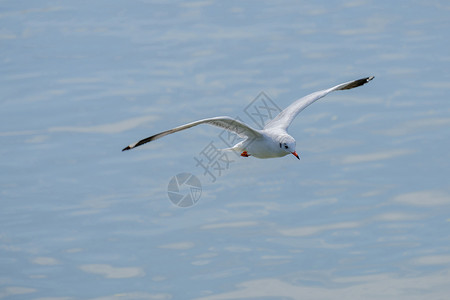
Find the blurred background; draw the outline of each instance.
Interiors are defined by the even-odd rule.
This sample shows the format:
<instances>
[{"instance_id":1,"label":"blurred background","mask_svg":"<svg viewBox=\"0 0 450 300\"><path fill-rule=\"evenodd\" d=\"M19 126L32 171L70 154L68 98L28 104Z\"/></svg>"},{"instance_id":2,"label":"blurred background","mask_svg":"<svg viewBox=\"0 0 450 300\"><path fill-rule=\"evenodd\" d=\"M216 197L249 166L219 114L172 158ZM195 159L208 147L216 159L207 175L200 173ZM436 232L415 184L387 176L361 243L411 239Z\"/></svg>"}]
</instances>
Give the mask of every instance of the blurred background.
<instances>
[{"instance_id":1,"label":"blurred background","mask_svg":"<svg viewBox=\"0 0 450 300\"><path fill-rule=\"evenodd\" d=\"M450 190L449 186L450 88L450 2L437 0L391 1L384 0L302 1L78 1L0 1L0 169L0 298L11 299L389 299L446 299L450 293ZM224 146L220 129L202 125L126 152L120 149L145 137L194 120L221 115L235 116L257 128L245 110L262 92L281 109L308 93L373 74L376 78L368 84L352 90L333 93L310 106L298 116L288 131L296 139L300 162L293 156L267 160L236 157L221 171L212 168L215 180L195 161L209 145ZM201 183L201 196L196 204L187 208L176 207L169 199L167 191L170 180L179 173L193 174ZM186 185L179 194L190 192Z\"/></svg>"}]
</instances>

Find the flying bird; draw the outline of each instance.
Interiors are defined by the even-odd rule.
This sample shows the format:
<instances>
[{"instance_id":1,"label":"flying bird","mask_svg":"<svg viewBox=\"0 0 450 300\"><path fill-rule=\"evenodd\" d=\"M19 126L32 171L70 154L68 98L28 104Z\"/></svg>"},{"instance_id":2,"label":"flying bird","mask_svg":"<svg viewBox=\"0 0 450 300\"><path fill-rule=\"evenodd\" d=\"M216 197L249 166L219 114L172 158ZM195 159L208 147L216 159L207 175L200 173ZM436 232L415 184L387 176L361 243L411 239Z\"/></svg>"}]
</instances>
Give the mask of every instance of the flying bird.
<instances>
[{"instance_id":1,"label":"flying bird","mask_svg":"<svg viewBox=\"0 0 450 300\"><path fill-rule=\"evenodd\" d=\"M300 159L296 151L296 142L294 138L287 133L287 129L297 115L308 106L331 92L339 90L347 90L361 86L372 80L374 76L364 78L344 83L343 83L327 89L315 92L297 100L281 112L273 119L266 124L262 130L255 129L244 123L227 116L223 116L204 119L193 122L170 129L141 140L126 147L122 151L129 150L144 144L158 139L170 134L180 131L202 124L207 124L222 128L234 133L244 139L232 147L222 150L231 150L239 152L241 156L246 157L253 156L257 158L269 158L282 157L291 154Z\"/></svg>"}]
</instances>

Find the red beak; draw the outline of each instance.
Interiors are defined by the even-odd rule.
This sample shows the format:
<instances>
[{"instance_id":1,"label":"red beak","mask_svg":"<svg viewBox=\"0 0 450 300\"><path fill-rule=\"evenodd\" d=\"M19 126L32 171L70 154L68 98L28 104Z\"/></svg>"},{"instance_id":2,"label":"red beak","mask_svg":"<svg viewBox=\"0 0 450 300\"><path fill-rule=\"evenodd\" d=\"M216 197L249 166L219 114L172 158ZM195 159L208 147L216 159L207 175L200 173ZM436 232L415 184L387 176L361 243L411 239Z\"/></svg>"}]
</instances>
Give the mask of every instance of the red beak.
<instances>
[{"instance_id":1,"label":"red beak","mask_svg":"<svg viewBox=\"0 0 450 300\"><path fill-rule=\"evenodd\" d=\"M298 158L300 161L300 159L297 153L296 152L297 151L292 152L292 153L296 158L297 156L297 160Z\"/></svg>"}]
</instances>

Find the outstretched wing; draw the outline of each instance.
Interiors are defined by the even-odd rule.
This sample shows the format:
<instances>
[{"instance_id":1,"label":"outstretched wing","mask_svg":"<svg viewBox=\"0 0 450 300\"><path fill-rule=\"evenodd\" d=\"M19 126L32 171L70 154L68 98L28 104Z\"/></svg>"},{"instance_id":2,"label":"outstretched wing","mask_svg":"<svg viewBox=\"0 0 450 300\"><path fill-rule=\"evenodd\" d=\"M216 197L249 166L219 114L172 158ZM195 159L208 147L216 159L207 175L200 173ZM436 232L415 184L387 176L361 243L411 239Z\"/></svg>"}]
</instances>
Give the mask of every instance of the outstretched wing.
<instances>
[{"instance_id":1,"label":"outstretched wing","mask_svg":"<svg viewBox=\"0 0 450 300\"><path fill-rule=\"evenodd\" d=\"M256 130L243 123L233 119L229 117L214 117L193 122L162 132L141 140L124 148L122 151L129 150L144 144L148 142L153 141L170 134L190 128L204 123L207 124L222 128L235 133L241 137L246 138L256 138L262 135Z\"/></svg>"},{"instance_id":2,"label":"outstretched wing","mask_svg":"<svg viewBox=\"0 0 450 300\"><path fill-rule=\"evenodd\" d=\"M374 78L374 76L364 78L344 83L338 85L328 89L315 92L304 97L296 101L289 106L281 112L272 120L264 127L264 129L277 128L286 130L293 120L301 111L314 102L325 96L329 93L333 91L340 90L345 90L354 88L363 85L368 82Z\"/></svg>"}]
</instances>

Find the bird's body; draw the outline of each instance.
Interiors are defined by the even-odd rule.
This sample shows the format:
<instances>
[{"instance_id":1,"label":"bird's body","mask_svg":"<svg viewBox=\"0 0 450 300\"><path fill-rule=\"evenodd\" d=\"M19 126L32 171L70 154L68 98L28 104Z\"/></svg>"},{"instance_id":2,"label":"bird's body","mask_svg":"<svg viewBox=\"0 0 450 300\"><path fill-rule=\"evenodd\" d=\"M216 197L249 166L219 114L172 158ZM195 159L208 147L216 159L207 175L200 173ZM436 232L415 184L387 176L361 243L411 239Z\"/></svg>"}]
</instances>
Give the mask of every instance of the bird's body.
<instances>
[{"instance_id":1,"label":"bird's body","mask_svg":"<svg viewBox=\"0 0 450 300\"><path fill-rule=\"evenodd\" d=\"M242 156L252 156L263 159L268 158L282 157L292 153L285 151L284 145L287 139L295 142L291 136L285 132L269 130L260 130L261 137L255 138L248 138L236 144L236 145L228 149L235 151L243 153L248 153Z\"/></svg>"},{"instance_id":2,"label":"bird's body","mask_svg":"<svg viewBox=\"0 0 450 300\"><path fill-rule=\"evenodd\" d=\"M368 82L375 77L369 77L344 83L325 90L318 91L304 97L296 101L281 112L261 130L257 130L237 120L227 117L217 117L205 119L186 124L160 133L139 141L126 147L122 151L129 150L146 143L160 138L166 135L190 128L200 124L207 124L222 128L235 133L244 139L232 147L224 150L229 150L241 152L241 156L247 157L252 156L259 158L269 158L282 157L291 154L299 158L295 150L296 144L295 139L287 133L287 129L293 120L304 108L333 91L351 89L362 85Z\"/></svg>"}]
</instances>

